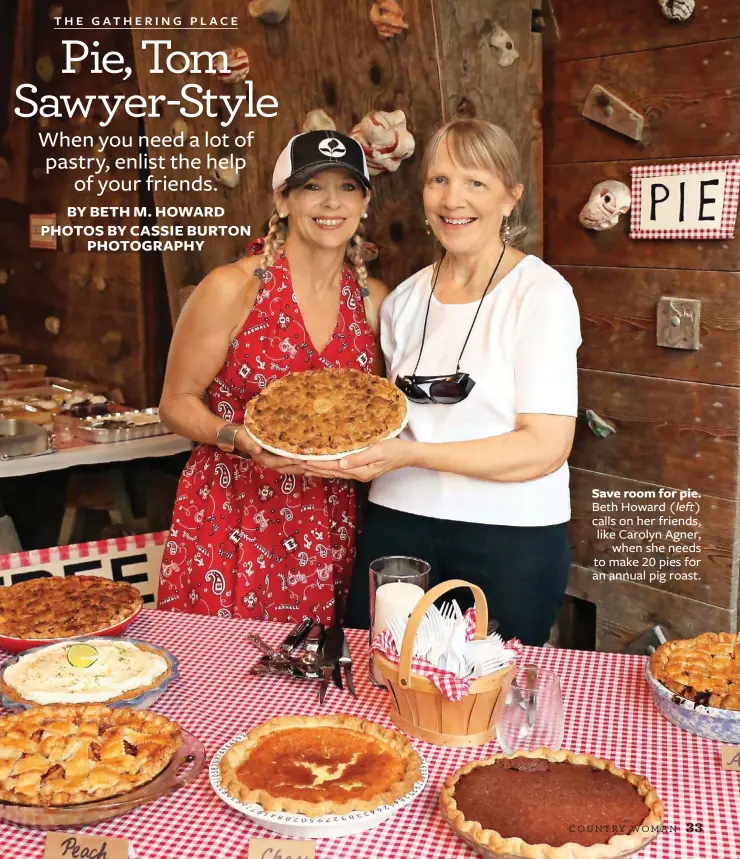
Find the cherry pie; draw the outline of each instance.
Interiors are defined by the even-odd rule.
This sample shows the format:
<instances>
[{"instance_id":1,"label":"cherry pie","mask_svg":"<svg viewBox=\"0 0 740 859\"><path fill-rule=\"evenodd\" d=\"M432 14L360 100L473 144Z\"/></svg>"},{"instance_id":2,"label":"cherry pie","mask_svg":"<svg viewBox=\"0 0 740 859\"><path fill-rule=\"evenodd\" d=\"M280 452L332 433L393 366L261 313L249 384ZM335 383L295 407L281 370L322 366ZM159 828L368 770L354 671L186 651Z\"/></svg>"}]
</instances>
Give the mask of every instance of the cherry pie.
<instances>
[{"instance_id":1,"label":"cherry pie","mask_svg":"<svg viewBox=\"0 0 740 859\"><path fill-rule=\"evenodd\" d=\"M126 793L150 781L165 768L182 741L179 726L165 717L147 710L113 709L100 705L48 705L0 718L0 801L39 806L78 804Z\"/></svg>"}]
</instances>

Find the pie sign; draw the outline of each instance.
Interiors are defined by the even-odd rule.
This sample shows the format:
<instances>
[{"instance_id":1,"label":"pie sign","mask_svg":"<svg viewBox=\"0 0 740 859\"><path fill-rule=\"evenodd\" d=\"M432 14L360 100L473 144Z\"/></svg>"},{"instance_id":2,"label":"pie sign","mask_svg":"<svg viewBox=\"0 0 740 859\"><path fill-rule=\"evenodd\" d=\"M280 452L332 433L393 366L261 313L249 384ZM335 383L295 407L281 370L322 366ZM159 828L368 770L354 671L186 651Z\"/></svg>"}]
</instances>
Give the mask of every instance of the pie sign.
<instances>
[{"instance_id":1,"label":"pie sign","mask_svg":"<svg viewBox=\"0 0 740 859\"><path fill-rule=\"evenodd\" d=\"M249 844L248 859L315 859L315 843L311 841L252 838Z\"/></svg>"},{"instance_id":2,"label":"pie sign","mask_svg":"<svg viewBox=\"0 0 740 859\"><path fill-rule=\"evenodd\" d=\"M667 165L655 164L632 167L631 239L733 239L740 189L740 159L726 161L694 162Z\"/></svg>"},{"instance_id":3,"label":"pie sign","mask_svg":"<svg viewBox=\"0 0 740 859\"><path fill-rule=\"evenodd\" d=\"M99 859L129 859L129 843L127 839L108 837L86 836L65 832L48 832L47 835L44 859Z\"/></svg>"}]
</instances>

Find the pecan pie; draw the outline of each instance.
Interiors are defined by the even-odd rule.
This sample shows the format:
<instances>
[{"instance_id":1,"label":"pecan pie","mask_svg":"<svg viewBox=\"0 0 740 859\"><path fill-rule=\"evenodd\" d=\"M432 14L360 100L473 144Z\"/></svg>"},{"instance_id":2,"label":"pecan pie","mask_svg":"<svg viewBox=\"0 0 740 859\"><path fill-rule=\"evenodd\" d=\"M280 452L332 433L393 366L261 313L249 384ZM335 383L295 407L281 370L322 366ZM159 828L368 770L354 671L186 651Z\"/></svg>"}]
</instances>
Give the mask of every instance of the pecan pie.
<instances>
[{"instance_id":1,"label":"pecan pie","mask_svg":"<svg viewBox=\"0 0 740 859\"><path fill-rule=\"evenodd\" d=\"M222 785L231 795L245 803L256 803L269 811L287 811L314 817L330 814L345 814L355 811L371 811L383 805L391 804L410 791L422 777L420 758L409 742L400 734L359 718L340 714L323 716L303 716L275 718L249 731L248 736L230 749L220 762Z\"/></svg>"},{"instance_id":2,"label":"pecan pie","mask_svg":"<svg viewBox=\"0 0 740 859\"><path fill-rule=\"evenodd\" d=\"M660 646L653 654L650 661L650 669L652 676L670 690L695 703L725 709L740 710L740 633L702 633L693 639L669 641Z\"/></svg>"},{"instance_id":3,"label":"pecan pie","mask_svg":"<svg viewBox=\"0 0 740 859\"><path fill-rule=\"evenodd\" d=\"M451 828L484 856L508 856L529 859L605 859L627 856L643 847L661 831L664 806L646 778L616 767L611 761L566 751L542 749L470 762L446 779L440 795L440 807Z\"/></svg>"},{"instance_id":4,"label":"pecan pie","mask_svg":"<svg viewBox=\"0 0 740 859\"><path fill-rule=\"evenodd\" d=\"M127 709L113 709L100 705L51 705L0 718L0 800L25 805L63 805L78 804L126 793L150 781L165 768L182 741L179 726L165 717L152 712Z\"/></svg>"},{"instance_id":5,"label":"pecan pie","mask_svg":"<svg viewBox=\"0 0 740 859\"><path fill-rule=\"evenodd\" d=\"M352 369L334 370L327 369L290 374L275 381L246 405L245 425L254 437L265 444L288 453L303 455L319 455L336 454L361 448L382 440L401 428L406 415L406 399L399 389L383 378Z\"/></svg>"},{"instance_id":6,"label":"pecan pie","mask_svg":"<svg viewBox=\"0 0 740 859\"><path fill-rule=\"evenodd\" d=\"M136 612L143 605L143 599L138 590L128 583L116 582L96 576L73 576L69 577L49 577L33 579L7 587L0 588L0 635L16 638L45 640L78 636L100 631L122 622Z\"/></svg>"}]
</instances>

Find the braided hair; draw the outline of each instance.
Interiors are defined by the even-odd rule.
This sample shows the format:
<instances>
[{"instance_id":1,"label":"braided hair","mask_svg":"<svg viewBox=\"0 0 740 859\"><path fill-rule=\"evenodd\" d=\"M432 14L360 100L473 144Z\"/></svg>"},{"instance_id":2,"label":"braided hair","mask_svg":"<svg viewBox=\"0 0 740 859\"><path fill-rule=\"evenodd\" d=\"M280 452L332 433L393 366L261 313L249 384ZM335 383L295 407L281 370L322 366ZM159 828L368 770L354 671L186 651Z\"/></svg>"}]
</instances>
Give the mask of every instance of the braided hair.
<instances>
[{"instance_id":1,"label":"braided hair","mask_svg":"<svg viewBox=\"0 0 740 859\"><path fill-rule=\"evenodd\" d=\"M377 334L379 327L379 316L377 310L369 300L368 273L363 254L365 239L365 231L362 221L348 244L345 256L347 261L352 265L364 304L366 318L372 331Z\"/></svg>"},{"instance_id":2,"label":"braided hair","mask_svg":"<svg viewBox=\"0 0 740 859\"><path fill-rule=\"evenodd\" d=\"M275 206L269 220L268 231L265 237L262 254L263 256L260 267L253 272L258 278L263 279L269 267L273 265L276 256L279 251L284 245L287 233L287 219L281 218Z\"/></svg>"}]
</instances>

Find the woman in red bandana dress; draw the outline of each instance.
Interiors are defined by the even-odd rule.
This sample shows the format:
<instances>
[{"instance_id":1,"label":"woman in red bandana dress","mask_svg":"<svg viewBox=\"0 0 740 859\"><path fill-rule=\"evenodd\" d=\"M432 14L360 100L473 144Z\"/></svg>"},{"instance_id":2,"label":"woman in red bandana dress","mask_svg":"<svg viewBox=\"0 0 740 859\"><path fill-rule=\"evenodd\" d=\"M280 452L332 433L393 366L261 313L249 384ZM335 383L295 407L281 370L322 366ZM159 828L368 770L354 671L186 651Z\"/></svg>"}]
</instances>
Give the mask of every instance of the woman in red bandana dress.
<instances>
[{"instance_id":1,"label":"woman in red bandana dress","mask_svg":"<svg viewBox=\"0 0 740 859\"><path fill-rule=\"evenodd\" d=\"M328 167L317 146L328 133L308 132L288 166L279 159L273 179L276 205L261 257L249 257L211 273L188 300L174 333L161 405L163 416L171 429L199 442L181 476L161 569L158 599L160 609L293 622L308 616L329 625L335 618L335 601L347 593L354 554L355 518L354 486L349 481L308 476L302 463L265 452L241 428L246 403L271 382L289 373L328 368L348 368L383 372L375 335L379 305L388 289L368 278L361 259L362 241L358 229L370 198L366 166L354 150ZM352 138L331 132L348 149Z\"/></svg>"}]
</instances>

